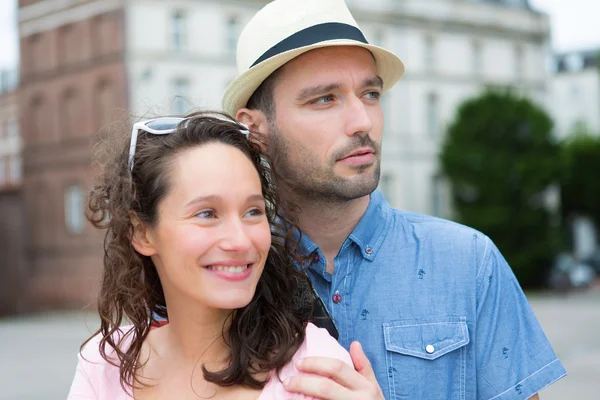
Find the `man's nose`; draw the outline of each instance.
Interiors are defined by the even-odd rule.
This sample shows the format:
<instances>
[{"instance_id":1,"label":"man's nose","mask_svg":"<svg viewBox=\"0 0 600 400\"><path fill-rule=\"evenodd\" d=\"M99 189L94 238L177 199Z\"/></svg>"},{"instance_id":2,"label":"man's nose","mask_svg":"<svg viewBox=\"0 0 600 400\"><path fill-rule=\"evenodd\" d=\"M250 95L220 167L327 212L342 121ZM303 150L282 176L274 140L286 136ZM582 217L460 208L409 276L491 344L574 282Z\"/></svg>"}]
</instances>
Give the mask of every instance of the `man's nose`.
<instances>
[{"instance_id":1,"label":"man's nose","mask_svg":"<svg viewBox=\"0 0 600 400\"><path fill-rule=\"evenodd\" d=\"M369 114L367 107L359 97L353 95L349 97L346 108L347 118L346 134L349 136L369 134L373 128L373 123L372 118Z\"/></svg>"}]
</instances>

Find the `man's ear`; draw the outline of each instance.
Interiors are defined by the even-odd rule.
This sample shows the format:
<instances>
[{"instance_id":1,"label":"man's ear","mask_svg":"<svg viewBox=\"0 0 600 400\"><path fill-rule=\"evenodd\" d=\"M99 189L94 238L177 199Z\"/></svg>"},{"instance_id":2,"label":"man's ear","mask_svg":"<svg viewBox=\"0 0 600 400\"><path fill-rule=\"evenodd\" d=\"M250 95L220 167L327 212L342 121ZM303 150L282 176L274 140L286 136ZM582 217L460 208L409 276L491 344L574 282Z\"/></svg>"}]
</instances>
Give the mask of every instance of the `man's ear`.
<instances>
[{"instance_id":1,"label":"man's ear","mask_svg":"<svg viewBox=\"0 0 600 400\"><path fill-rule=\"evenodd\" d=\"M137 252L145 256L152 256L157 254L157 250L155 246L151 231L136 215L132 214L130 217L133 227L133 232L131 241L133 246Z\"/></svg>"},{"instance_id":2,"label":"man's ear","mask_svg":"<svg viewBox=\"0 0 600 400\"><path fill-rule=\"evenodd\" d=\"M267 140L269 133L269 124L268 120L263 112L259 110L253 110L246 108L242 108L236 112L236 119L241 123L247 127L250 133L249 136L250 140L258 145L262 153L267 154Z\"/></svg>"}]
</instances>

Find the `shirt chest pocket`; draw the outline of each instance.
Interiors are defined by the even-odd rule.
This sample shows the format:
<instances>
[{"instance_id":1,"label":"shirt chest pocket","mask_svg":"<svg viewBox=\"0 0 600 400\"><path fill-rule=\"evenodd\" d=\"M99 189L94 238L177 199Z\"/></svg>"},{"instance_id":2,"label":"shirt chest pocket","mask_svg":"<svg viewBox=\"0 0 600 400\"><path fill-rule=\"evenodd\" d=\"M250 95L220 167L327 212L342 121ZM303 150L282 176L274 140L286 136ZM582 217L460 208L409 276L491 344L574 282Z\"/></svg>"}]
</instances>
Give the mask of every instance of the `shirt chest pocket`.
<instances>
[{"instance_id":1,"label":"shirt chest pocket","mask_svg":"<svg viewBox=\"0 0 600 400\"><path fill-rule=\"evenodd\" d=\"M383 324L390 395L392 399L465 399L466 348L470 340L466 318L457 316L439 316L412 320L403 320L391 321Z\"/></svg>"}]
</instances>

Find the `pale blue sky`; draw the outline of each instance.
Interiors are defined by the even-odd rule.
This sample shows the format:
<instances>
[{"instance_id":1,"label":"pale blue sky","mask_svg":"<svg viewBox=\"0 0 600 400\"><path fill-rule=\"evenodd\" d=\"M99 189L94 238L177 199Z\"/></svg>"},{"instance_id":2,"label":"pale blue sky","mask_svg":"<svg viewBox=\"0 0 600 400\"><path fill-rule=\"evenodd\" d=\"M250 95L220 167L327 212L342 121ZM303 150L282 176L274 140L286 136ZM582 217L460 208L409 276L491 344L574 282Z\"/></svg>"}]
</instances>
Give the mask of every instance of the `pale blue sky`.
<instances>
[{"instance_id":1,"label":"pale blue sky","mask_svg":"<svg viewBox=\"0 0 600 400\"><path fill-rule=\"evenodd\" d=\"M552 42L555 50L562 51L575 49L600 48L600 32L598 28L600 12L600 0L529 0L536 9L549 13L552 21ZM16 10L17 0L0 0L0 68L16 65L18 57Z\"/></svg>"}]
</instances>

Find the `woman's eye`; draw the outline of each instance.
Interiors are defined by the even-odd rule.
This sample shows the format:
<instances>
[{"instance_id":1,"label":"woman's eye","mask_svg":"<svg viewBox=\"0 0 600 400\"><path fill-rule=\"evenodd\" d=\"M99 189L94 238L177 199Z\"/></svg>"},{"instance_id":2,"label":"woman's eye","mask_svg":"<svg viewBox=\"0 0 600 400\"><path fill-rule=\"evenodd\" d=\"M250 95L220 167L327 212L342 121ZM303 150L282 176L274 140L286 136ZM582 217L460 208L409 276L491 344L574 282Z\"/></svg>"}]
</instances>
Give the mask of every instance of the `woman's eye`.
<instances>
[{"instance_id":1,"label":"woman's eye","mask_svg":"<svg viewBox=\"0 0 600 400\"><path fill-rule=\"evenodd\" d=\"M196 217L206 219L214 218L215 216L215 215L214 211L210 210L204 210L195 214Z\"/></svg>"},{"instance_id":2,"label":"woman's eye","mask_svg":"<svg viewBox=\"0 0 600 400\"><path fill-rule=\"evenodd\" d=\"M264 215L264 211L262 209L258 208L253 208L247 212L247 215L251 217L260 216Z\"/></svg>"}]
</instances>

